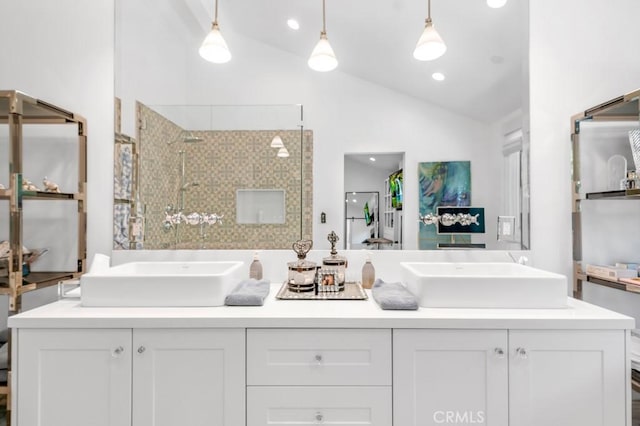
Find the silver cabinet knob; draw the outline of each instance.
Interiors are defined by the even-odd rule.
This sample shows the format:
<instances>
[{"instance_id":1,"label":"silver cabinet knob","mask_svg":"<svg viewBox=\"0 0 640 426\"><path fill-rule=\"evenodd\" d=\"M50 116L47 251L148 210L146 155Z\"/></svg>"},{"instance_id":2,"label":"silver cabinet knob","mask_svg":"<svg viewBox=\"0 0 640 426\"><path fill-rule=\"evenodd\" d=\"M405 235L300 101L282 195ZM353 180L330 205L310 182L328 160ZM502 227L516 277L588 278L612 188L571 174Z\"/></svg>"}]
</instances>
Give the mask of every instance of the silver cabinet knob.
<instances>
[{"instance_id":1,"label":"silver cabinet knob","mask_svg":"<svg viewBox=\"0 0 640 426\"><path fill-rule=\"evenodd\" d=\"M119 346L113 350L112 353L112 357L116 358L120 357L123 352L124 352L124 348L121 346Z\"/></svg>"},{"instance_id":2,"label":"silver cabinet knob","mask_svg":"<svg viewBox=\"0 0 640 426\"><path fill-rule=\"evenodd\" d=\"M146 348L144 346L140 346L137 350L138 353L141 354L145 352Z\"/></svg>"},{"instance_id":3,"label":"silver cabinet knob","mask_svg":"<svg viewBox=\"0 0 640 426\"><path fill-rule=\"evenodd\" d=\"M494 349L494 355L499 358L504 358L504 350L501 348L498 347Z\"/></svg>"},{"instance_id":4,"label":"silver cabinet knob","mask_svg":"<svg viewBox=\"0 0 640 426\"><path fill-rule=\"evenodd\" d=\"M523 359L526 359L528 356L526 349L521 347L518 347L515 352L517 356Z\"/></svg>"},{"instance_id":5,"label":"silver cabinet knob","mask_svg":"<svg viewBox=\"0 0 640 426\"><path fill-rule=\"evenodd\" d=\"M316 354L314 358L315 360L318 364L322 363L323 359L322 355L318 354Z\"/></svg>"},{"instance_id":6,"label":"silver cabinet knob","mask_svg":"<svg viewBox=\"0 0 640 426\"><path fill-rule=\"evenodd\" d=\"M323 414L321 412L317 412L315 416L316 421L318 422L322 422L324 418Z\"/></svg>"}]
</instances>

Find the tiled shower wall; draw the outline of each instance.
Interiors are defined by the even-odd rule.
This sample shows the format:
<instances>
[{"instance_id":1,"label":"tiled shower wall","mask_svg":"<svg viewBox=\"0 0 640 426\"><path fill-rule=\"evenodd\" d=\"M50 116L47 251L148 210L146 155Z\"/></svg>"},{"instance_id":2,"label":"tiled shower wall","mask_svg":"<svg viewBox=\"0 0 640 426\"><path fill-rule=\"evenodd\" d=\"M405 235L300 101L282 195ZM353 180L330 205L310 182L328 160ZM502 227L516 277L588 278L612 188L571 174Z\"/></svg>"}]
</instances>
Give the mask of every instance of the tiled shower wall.
<instances>
[{"instance_id":1,"label":"tiled shower wall","mask_svg":"<svg viewBox=\"0 0 640 426\"><path fill-rule=\"evenodd\" d=\"M295 240L312 238L313 139L311 130L207 131L186 131L140 102L138 108L139 123L140 171L139 186L141 201L144 207L145 227L144 249L151 249L255 249L288 249ZM285 191L285 224L236 224L236 189L281 189ZM184 215L194 212L223 214L222 223L202 227L181 224L175 229L163 229L166 205L180 206L181 166L181 150L185 156L185 183L190 184L184 192ZM290 154L289 158L277 158L277 149L269 147L271 140L279 132ZM202 142L184 142L187 135L203 138Z\"/></svg>"}]
</instances>

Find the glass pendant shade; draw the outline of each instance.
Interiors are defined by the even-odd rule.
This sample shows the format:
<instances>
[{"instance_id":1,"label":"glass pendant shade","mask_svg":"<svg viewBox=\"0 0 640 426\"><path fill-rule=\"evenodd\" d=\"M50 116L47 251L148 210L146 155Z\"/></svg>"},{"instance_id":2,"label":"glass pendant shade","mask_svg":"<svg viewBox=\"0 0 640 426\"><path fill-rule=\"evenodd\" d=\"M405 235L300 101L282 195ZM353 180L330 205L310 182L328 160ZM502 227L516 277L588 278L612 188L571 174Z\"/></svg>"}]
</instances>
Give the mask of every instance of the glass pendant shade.
<instances>
[{"instance_id":1,"label":"glass pendant shade","mask_svg":"<svg viewBox=\"0 0 640 426\"><path fill-rule=\"evenodd\" d=\"M324 72L330 71L336 68L338 64L336 57L328 41L326 33L322 32L320 39L313 50L308 62L309 67L315 71Z\"/></svg>"},{"instance_id":2,"label":"glass pendant shade","mask_svg":"<svg viewBox=\"0 0 640 426\"><path fill-rule=\"evenodd\" d=\"M504 6L507 2L507 0L487 0L487 5L492 8L500 8Z\"/></svg>"},{"instance_id":3,"label":"glass pendant shade","mask_svg":"<svg viewBox=\"0 0 640 426\"><path fill-rule=\"evenodd\" d=\"M272 140L270 146L273 148L283 148L284 146L284 144L280 135L276 135Z\"/></svg>"},{"instance_id":4,"label":"glass pendant shade","mask_svg":"<svg viewBox=\"0 0 640 426\"><path fill-rule=\"evenodd\" d=\"M418 60L427 61L436 59L444 54L447 49L445 43L435 29L430 19L427 19L424 31L419 40L414 51L413 56Z\"/></svg>"},{"instance_id":5,"label":"glass pendant shade","mask_svg":"<svg viewBox=\"0 0 640 426\"><path fill-rule=\"evenodd\" d=\"M277 156L281 158L284 158L289 157L289 153L287 149L283 145L278 151Z\"/></svg>"},{"instance_id":6,"label":"glass pendant shade","mask_svg":"<svg viewBox=\"0 0 640 426\"><path fill-rule=\"evenodd\" d=\"M213 21L212 28L204 40L199 50L199 53L201 57L210 62L217 63L219 64L228 62L231 58L231 54L225 41L219 29L217 22Z\"/></svg>"}]
</instances>

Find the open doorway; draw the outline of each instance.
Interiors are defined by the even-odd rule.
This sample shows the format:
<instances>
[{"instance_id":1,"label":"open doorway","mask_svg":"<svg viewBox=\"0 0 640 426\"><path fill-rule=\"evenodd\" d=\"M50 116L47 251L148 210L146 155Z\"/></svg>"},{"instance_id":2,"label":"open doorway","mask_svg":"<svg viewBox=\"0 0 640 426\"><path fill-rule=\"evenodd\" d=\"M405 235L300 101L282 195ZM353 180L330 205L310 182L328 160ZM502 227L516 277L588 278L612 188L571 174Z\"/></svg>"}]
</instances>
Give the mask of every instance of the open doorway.
<instances>
[{"instance_id":1,"label":"open doorway","mask_svg":"<svg viewBox=\"0 0 640 426\"><path fill-rule=\"evenodd\" d=\"M404 153L354 153L345 155L344 163L345 223L344 230L344 245L346 249L402 249L403 241L403 217L402 210ZM369 214L367 218L367 209Z\"/></svg>"}]
</instances>

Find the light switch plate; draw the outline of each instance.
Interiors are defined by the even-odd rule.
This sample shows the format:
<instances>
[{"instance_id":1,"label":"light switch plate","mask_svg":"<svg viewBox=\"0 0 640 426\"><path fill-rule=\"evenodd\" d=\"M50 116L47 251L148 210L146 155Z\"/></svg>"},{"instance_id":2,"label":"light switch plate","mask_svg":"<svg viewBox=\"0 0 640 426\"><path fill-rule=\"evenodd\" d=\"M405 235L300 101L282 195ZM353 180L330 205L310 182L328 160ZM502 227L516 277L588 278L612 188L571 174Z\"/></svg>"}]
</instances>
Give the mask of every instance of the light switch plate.
<instances>
[{"instance_id":1,"label":"light switch plate","mask_svg":"<svg viewBox=\"0 0 640 426\"><path fill-rule=\"evenodd\" d=\"M516 225L514 216L498 216L497 237L498 241L515 241L515 227Z\"/></svg>"}]
</instances>

